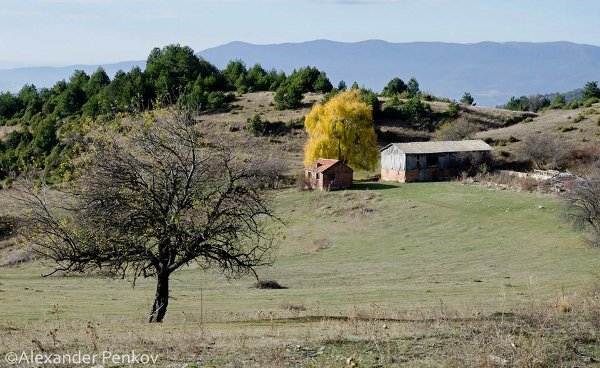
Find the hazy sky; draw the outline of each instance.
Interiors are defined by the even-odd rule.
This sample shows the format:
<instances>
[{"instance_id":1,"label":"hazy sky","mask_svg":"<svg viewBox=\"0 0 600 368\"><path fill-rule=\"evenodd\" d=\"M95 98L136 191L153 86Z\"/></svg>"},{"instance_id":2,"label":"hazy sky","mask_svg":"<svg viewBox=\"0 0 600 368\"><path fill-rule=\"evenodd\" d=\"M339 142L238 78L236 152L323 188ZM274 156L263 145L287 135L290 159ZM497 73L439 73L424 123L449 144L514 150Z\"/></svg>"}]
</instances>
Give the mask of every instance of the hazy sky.
<instances>
[{"instance_id":1,"label":"hazy sky","mask_svg":"<svg viewBox=\"0 0 600 368\"><path fill-rule=\"evenodd\" d=\"M338 0L22 0L0 0L0 68L41 65L95 64L120 61L145 59L153 47L174 43L188 45L197 51L232 41L243 41L262 44L328 39L339 41L359 41L369 39L381 39L392 42L433 41L468 43L483 41L556 41L560 40L600 45L600 0Z\"/></svg>"}]
</instances>

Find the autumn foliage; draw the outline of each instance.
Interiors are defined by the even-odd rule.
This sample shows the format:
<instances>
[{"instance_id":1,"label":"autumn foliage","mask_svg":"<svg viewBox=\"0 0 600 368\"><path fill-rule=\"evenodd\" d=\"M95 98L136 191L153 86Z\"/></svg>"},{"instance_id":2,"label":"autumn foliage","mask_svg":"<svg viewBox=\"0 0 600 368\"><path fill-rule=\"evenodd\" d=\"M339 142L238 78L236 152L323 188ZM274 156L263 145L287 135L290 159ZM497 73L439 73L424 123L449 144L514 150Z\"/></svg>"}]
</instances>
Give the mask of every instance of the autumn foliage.
<instances>
[{"instance_id":1,"label":"autumn foliage","mask_svg":"<svg viewBox=\"0 0 600 368\"><path fill-rule=\"evenodd\" d=\"M309 136L305 149L305 157L304 164L307 166L318 158L338 159L356 170L371 170L376 167L379 156L379 151L377 146L371 107L364 103L359 90L354 89L349 91L340 93L324 104L317 103L308 114L305 121L305 128Z\"/></svg>"}]
</instances>

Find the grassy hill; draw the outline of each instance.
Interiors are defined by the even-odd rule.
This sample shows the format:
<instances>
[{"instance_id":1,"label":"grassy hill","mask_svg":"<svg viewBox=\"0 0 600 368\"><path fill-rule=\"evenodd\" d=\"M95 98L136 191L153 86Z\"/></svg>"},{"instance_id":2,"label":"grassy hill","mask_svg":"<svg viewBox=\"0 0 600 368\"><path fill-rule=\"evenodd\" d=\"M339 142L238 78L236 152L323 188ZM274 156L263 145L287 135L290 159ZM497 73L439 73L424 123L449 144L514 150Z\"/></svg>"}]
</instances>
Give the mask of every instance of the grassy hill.
<instances>
[{"instance_id":1,"label":"grassy hill","mask_svg":"<svg viewBox=\"0 0 600 368\"><path fill-rule=\"evenodd\" d=\"M503 144L496 147L496 151L504 150L514 155L517 154L521 141L528 136L543 133L559 138L563 142L569 144L572 148L597 147L600 145L600 104L597 103L588 108L583 107L571 110L548 110L529 120L522 121L521 123L505 127L487 130L477 133L476 137L482 139L490 138Z\"/></svg>"},{"instance_id":2,"label":"grassy hill","mask_svg":"<svg viewBox=\"0 0 600 368\"><path fill-rule=\"evenodd\" d=\"M481 366L593 366L599 359L600 324L597 279L597 251L587 248L583 236L561 221L558 197L533 193L505 191L474 184L466 185L456 182L397 184L357 182L352 190L327 193L278 190L270 192L277 212L286 224L278 228L279 242L273 267L258 270L262 280L274 280L287 288L278 290L251 289L254 279L226 280L220 275L193 267L177 272L171 279L171 300L164 325L145 324L155 288L154 280L139 280L134 289L128 281L94 276L40 277L50 269L37 262L0 268L0 353L25 350L67 353L79 350L125 352L129 350L160 354L159 366L319 366L348 367L356 359L361 366L448 367ZM307 94L301 109L277 111L271 106L273 92L259 92L238 96L229 109L198 116L199 127L210 140L222 140L243 152L275 156L285 163L289 174L301 168L306 133L300 128L288 128L285 134L255 137L246 128L246 119L260 113L262 119L282 126L305 115L321 95ZM517 150L519 144L508 139L546 131L582 146L598 143L597 104L590 109L549 111L524 121L528 113L463 106L457 119L466 119L486 129L477 136L507 142L495 149ZM392 131L405 140L431 140L433 133L400 119L380 118L375 123L381 131ZM9 240L0 241L0 260L19 259L22 247ZM5 189L0 194L0 207L8 209L11 204L10 193ZM433 111L444 112L449 106L444 102L430 102ZM557 128L567 123L578 127L567 132Z\"/></svg>"},{"instance_id":3,"label":"grassy hill","mask_svg":"<svg viewBox=\"0 0 600 368\"><path fill-rule=\"evenodd\" d=\"M533 113L475 106L461 106L458 116L444 119L451 121L467 121L478 129L475 138L491 141L496 155L500 160L517 161L522 160L519 151L522 142L527 136L543 132L558 138L572 149L600 146L600 103L587 108L579 108L571 110L549 110L539 113ZM275 157L282 158L287 168L287 172L291 174L302 168L303 148L307 137L303 129L291 129L285 134L277 136L254 137L245 128L247 119L259 113L263 120L282 125L301 118L307 114L313 103L321 99L322 95L312 93L306 94L301 109L277 111L273 108L272 103L274 93L270 92L246 93L232 103L232 109L198 116L203 130L211 139L220 139L238 147L245 152L257 151ZM390 117L383 114L375 117L375 126L381 132L378 143L382 147L391 141L398 142L421 141L435 139L435 131L430 131L414 123L398 117ZM448 103L435 101L427 102L434 114L441 114L448 110ZM384 104L387 98L380 98L380 102ZM577 171L576 166L568 168Z\"/></svg>"},{"instance_id":4,"label":"grassy hill","mask_svg":"<svg viewBox=\"0 0 600 368\"><path fill-rule=\"evenodd\" d=\"M0 283L0 352L39 348L65 353L75 348L120 351L160 352L162 366L184 362L207 366L239 365L264 366L346 366L346 360L354 356L365 364L375 365L380 359L387 366L484 366L482 362L497 354L514 362L536 358L551 366L558 361L581 363L580 356L600 358L588 310L598 304L593 290L598 253L585 247L582 236L561 222L555 197L496 190L450 182L445 183L397 184L359 183L351 190L327 193L286 190L272 192L277 214L284 220L275 265L259 271L262 280L275 280L288 288L280 290L251 289L251 277L228 282L219 275L192 268L174 274L171 282L172 298L164 325L156 326L143 323L152 299L154 285L151 280L140 281L134 289L128 282L97 277L40 277L47 269L36 263L1 270ZM581 355L561 351L564 343L575 344ZM559 312L564 307L574 312L567 314Z\"/></svg>"}]
</instances>

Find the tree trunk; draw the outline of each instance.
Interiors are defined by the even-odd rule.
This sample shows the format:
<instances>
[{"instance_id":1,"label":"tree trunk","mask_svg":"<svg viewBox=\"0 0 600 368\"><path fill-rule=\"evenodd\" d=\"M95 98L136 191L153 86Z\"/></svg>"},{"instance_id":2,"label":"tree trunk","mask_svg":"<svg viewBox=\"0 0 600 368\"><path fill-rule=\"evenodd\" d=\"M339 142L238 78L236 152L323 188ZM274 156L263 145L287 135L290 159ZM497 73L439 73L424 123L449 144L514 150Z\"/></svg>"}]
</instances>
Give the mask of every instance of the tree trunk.
<instances>
[{"instance_id":1,"label":"tree trunk","mask_svg":"<svg viewBox=\"0 0 600 368\"><path fill-rule=\"evenodd\" d=\"M158 323L162 322L167 310L169 295L169 274L159 274L157 278L157 285L155 297L151 310L148 322L153 323Z\"/></svg>"}]
</instances>

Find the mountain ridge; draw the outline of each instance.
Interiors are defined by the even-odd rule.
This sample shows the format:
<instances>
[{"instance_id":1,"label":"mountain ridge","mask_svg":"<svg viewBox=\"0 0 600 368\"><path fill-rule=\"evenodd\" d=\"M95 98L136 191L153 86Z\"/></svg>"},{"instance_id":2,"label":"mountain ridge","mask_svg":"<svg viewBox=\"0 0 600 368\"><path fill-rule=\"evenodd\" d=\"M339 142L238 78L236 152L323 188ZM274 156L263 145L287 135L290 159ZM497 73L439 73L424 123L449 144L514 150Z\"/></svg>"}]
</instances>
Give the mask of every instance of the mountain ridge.
<instances>
[{"instance_id":1,"label":"mountain ridge","mask_svg":"<svg viewBox=\"0 0 600 368\"><path fill-rule=\"evenodd\" d=\"M470 92L475 98L476 103L486 106L494 106L505 103L513 96L566 92L582 87L585 82L600 79L600 47L566 41L540 42L506 42L484 41L471 43L423 42L394 43L383 40L367 40L355 42L343 42L328 40L314 40L294 43L265 44L261 45L237 41L199 51L198 55L222 69L231 59L241 59L249 66L259 62L265 69L274 68L288 73L303 66L310 65L325 71L333 83L344 80L348 85L355 81L378 92L392 78L399 77L406 81L412 77L417 78L423 91L439 96L457 99L465 92ZM0 71L0 90L18 91L24 83L32 83L39 87L49 87L57 81L68 77L77 68L90 72L96 69L97 65L76 65L65 67L45 67L42 71L35 67L6 69ZM145 61L131 61L103 65L110 77L119 69L128 70L134 66L144 67Z\"/></svg>"}]
</instances>

